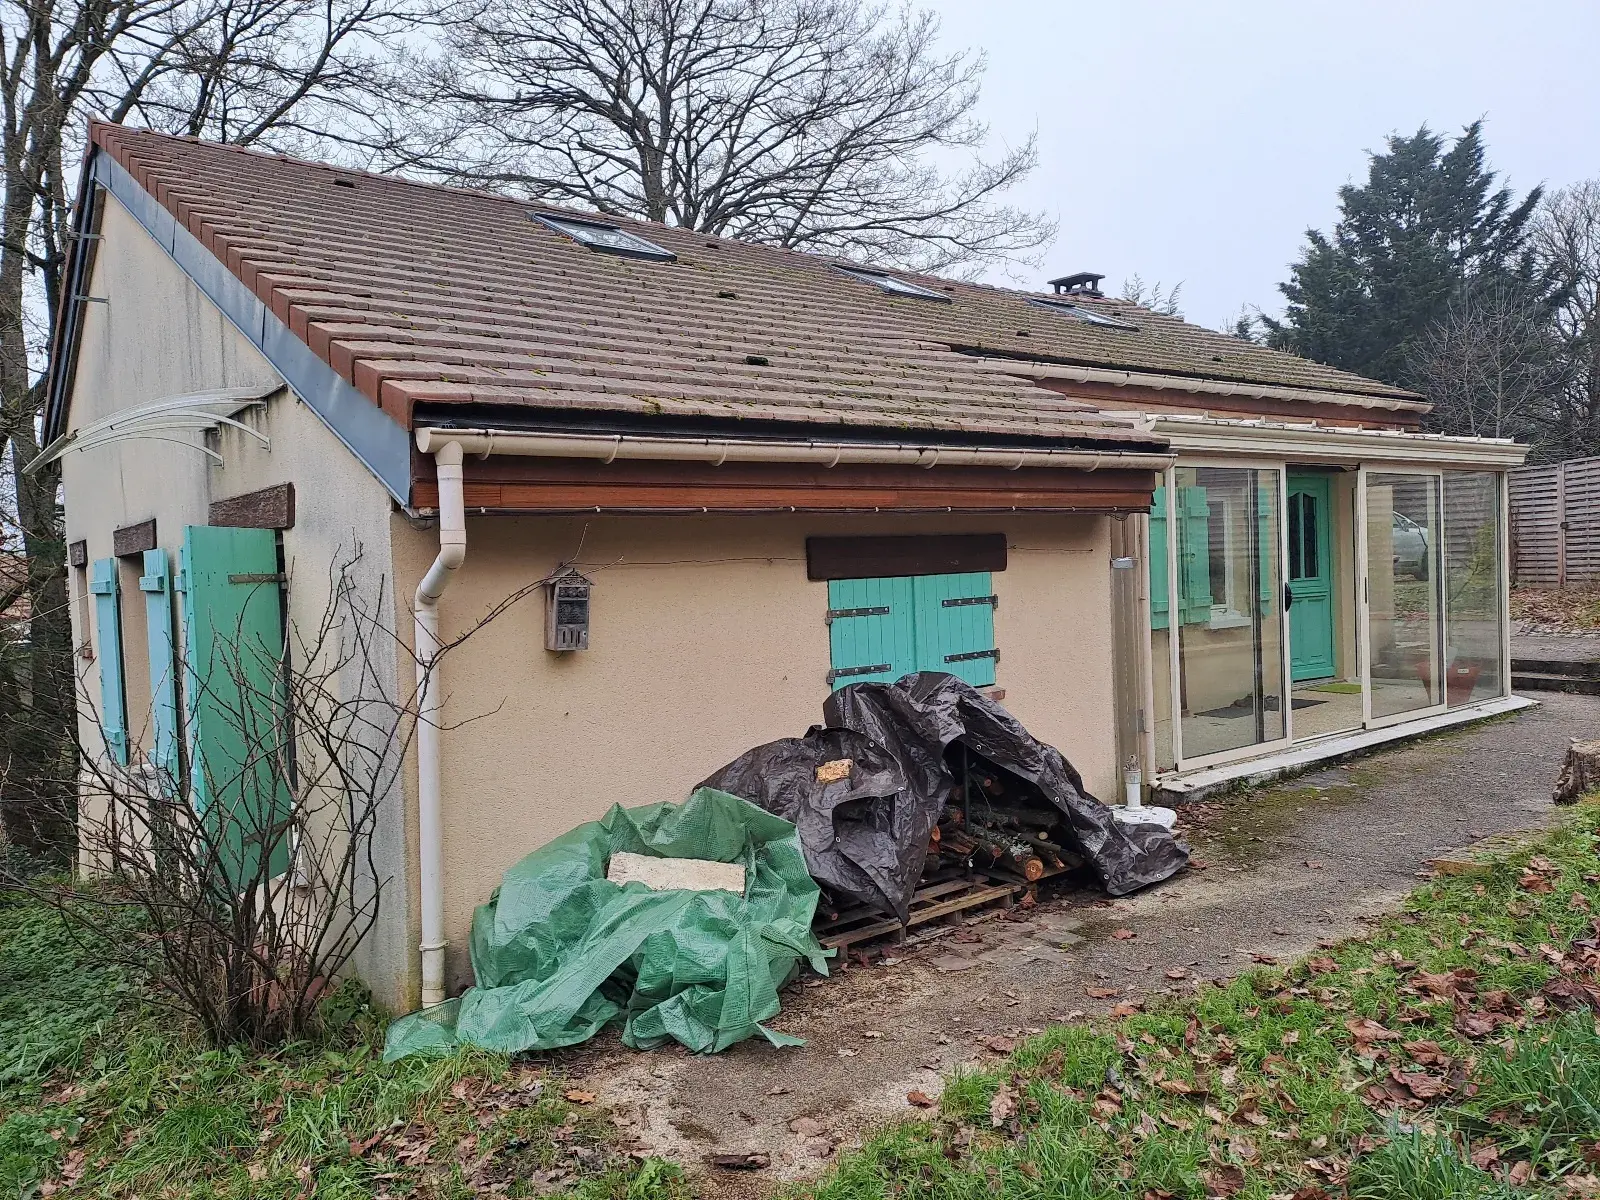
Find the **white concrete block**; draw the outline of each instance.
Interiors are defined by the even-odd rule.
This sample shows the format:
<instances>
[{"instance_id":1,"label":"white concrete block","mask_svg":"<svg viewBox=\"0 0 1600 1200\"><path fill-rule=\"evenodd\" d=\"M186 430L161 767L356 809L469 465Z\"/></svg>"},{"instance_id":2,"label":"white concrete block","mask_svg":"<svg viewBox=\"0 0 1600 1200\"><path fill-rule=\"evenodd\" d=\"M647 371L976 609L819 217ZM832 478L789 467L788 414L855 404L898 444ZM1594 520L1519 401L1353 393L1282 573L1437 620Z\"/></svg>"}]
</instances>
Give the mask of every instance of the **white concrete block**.
<instances>
[{"instance_id":1,"label":"white concrete block","mask_svg":"<svg viewBox=\"0 0 1600 1200\"><path fill-rule=\"evenodd\" d=\"M616 883L641 882L653 890L722 890L742 895L745 889L745 868L741 864L682 858L663 858L618 851L608 863L607 879Z\"/></svg>"}]
</instances>

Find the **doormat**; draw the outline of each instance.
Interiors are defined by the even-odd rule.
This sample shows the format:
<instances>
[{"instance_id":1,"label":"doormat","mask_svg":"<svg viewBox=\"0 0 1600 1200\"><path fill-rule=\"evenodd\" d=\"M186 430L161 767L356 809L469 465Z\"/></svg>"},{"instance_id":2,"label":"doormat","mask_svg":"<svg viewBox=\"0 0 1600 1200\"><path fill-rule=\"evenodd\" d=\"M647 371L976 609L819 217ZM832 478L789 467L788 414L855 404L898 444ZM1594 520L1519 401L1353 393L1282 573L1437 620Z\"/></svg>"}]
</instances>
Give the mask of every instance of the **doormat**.
<instances>
[{"instance_id":1,"label":"doormat","mask_svg":"<svg viewBox=\"0 0 1600 1200\"><path fill-rule=\"evenodd\" d=\"M1360 694L1362 689L1359 683L1335 682L1322 685L1312 689L1321 692L1340 694Z\"/></svg>"},{"instance_id":2,"label":"doormat","mask_svg":"<svg viewBox=\"0 0 1600 1200\"><path fill-rule=\"evenodd\" d=\"M1253 715L1254 710L1247 700L1235 704L1197 713L1197 716L1216 718L1239 718ZM1300 697L1293 697L1292 708L1297 711L1327 703L1327 701ZM1276 702L1267 711L1277 711Z\"/></svg>"}]
</instances>

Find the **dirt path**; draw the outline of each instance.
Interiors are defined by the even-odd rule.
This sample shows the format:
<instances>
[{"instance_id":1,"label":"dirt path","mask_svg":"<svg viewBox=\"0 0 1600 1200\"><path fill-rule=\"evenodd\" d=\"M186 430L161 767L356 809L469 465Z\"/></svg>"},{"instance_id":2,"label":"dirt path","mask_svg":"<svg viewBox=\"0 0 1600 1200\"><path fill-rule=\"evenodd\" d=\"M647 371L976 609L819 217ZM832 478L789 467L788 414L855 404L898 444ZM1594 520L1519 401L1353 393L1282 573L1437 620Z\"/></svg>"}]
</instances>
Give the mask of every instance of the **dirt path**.
<instances>
[{"instance_id":1,"label":"dirt path","mask_svg":"<svg viewBox=\"0 0 1600 1200\"><path fill-rule=\"evenodd\" d=\"M803 1049L777 1050L751 1040L722 1055L698 1058L674 1049L634 1055L613 1042L592 1048L574 1066L646 1150L676 1159L698 1173L711 1152L766 1153L772 1166L750 1173L706 1169L702 1190L705 1197L761 1197L777 1183L821 1171L837 1146L855 1143L878 1121L908 1113L907 1092L937 1093L942 1073L1008 1049L1009 1039L1073 1015L1098 1011L1142 994L1192 988L1198 979L1224 977L1250 966L1256 954L1287 958L1354 931L1360 918L1392 907L1413 885L1427 860L1487 835L1535 827L1551 818L1550 790L1569 739L1600 732L1600 698L1548 694L1539 709L1502 721L1415 744L1202 808L1191 832L1196 857L1207 866L1135 897L1111 903L1081 892L944 936L899 959L786 991L779 1028L808 1039Z\"/></svg>"}]
</instances>

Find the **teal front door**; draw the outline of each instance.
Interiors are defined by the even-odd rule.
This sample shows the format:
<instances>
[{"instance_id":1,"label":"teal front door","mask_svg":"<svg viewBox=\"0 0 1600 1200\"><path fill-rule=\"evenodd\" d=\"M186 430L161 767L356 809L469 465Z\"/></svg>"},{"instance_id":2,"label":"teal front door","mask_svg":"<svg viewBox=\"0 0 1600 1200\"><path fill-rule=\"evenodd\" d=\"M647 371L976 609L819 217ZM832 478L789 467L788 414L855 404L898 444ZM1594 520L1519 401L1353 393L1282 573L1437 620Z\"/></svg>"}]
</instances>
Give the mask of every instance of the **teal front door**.
<instances>
[{"instance_id":1,"label":"teal front door","mask_svg":"<svg viewBox=\"0 0 1600 1200\"><path fill-rule=\"evenodd\" d=\"M1334 632L1331 518L1331 479L1325 475L1290 475L1287 480L1288 590L1293 602L1289 610L1291 642L1291 676L1294 681L1324 678L1334 674Z\"/></svg>"}]
</instances>

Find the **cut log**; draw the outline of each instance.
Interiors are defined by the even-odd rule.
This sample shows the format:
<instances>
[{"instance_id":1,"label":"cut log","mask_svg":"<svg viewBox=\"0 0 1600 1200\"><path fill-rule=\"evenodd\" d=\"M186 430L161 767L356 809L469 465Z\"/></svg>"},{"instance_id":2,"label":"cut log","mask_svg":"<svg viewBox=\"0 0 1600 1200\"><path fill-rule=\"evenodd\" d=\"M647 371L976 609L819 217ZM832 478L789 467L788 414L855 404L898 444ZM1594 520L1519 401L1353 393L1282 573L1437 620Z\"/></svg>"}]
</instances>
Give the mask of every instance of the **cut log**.
<instances>
[{"instance_id":1,"label":"cut log","mask_svg":"<svg viewBox=\"0 0 1600 1200\"><path fill-rule=\"evenodd\" d=\"M1559 805L1576 803L1582 797L1590 793L1600 791L1600 738L1584 741L1574 741L1570 746L1553 794L1554 802Z\"/></svg>"}]
</instances>

